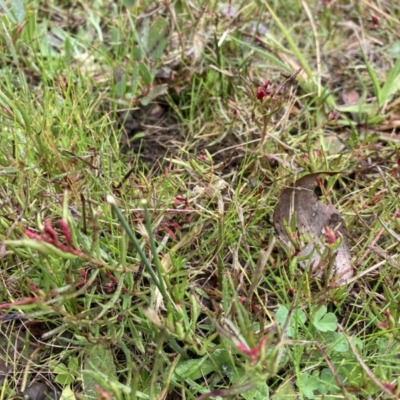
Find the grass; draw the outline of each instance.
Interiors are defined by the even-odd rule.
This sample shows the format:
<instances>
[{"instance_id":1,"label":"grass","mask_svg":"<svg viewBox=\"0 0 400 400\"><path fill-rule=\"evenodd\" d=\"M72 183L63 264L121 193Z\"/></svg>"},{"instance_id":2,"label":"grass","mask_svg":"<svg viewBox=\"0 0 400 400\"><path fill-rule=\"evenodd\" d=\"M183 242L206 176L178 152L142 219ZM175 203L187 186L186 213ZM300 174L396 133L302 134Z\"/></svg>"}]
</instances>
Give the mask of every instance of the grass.
<instances>
[{"instance_id":1,"label":"grass","mask_svg":"<svg viewBox=\"0 0 400 400\"><path fill-rule=\"evenodd\" d=\"M396 2L255 2L149 2L145 1L44 3L16 1L2 2L0 108L1 129L0 176L1 209L0 328L0 399L11 399L30 390L31 400L42 400L38 384L42 382L55 399L199 399L214 398L275 399L357 399L398 398L399 389L399 269L398 252L400 232L398 120L399 8ZM336 175L322 176L321 201L334 203L346 223L355 277L347 286L333 287L300 269L296 253L286 248L275 235L271 217L283 189L301 175L323 171L337 171ZM356 90L361 99L357 105L342 104L342 90ZM151 115L157 105L162 112L135 129L131 119Z\"/></svg>"}]
</instances>

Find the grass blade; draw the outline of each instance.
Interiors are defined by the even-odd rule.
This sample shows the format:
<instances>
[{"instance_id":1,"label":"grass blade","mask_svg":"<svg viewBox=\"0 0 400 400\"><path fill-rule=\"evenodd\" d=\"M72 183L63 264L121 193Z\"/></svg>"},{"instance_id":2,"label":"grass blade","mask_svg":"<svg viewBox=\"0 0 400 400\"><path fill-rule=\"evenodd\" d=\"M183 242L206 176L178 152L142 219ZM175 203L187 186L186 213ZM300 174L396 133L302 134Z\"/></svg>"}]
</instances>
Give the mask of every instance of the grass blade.
<instances>
[{"instance_id":1,"label":"grass blade","mask_svg":"<svg viewBox=\"0 0 400 400\"><path fill-rule=\"evenodd\" d=\"M115 200L112 196L108 196L107 200L109 204L110 204L118 219L128 235L135 247L135 248L144 264L147 271L151 277L154 283L160 291L166 304L170 304L171 300L169 295L166 291L162 275L157 277L148 259L144 253L134 233L119 208L116 204Z\"/></svg>"},{"instance_id":2,"label":"grass blade","mask_svg":"<svg viewBox=\"0 0 400 400\"><path fill-rule=\"evenodd\" d=\"M389 73L383 86L381 89L381 99L383 103L385 103L390 100L390 97L400 90L400 76L399 78L400 70L400 59L399 57L393 67Z\"/></svg>"},{"instance_id":3,"label":"grass blade","mask_svg":"<svg viewBox=\"0 0 400 400\"><path fill-rule=\"evenodd\" d=\"M269 12L282 32L288 42L290 47L302 66L307 75L308 79L313 82L313 73L307 61L302 52L296 44L293 39L291 35L287 29L273 10L267 1L265 4Z\"/></svg>"},{"instance_id":4,"label":"grass blade","mask_svg":"<svg viewBox=\"0 0 400 400\"><path fill-rule=\"evenodd\" d=\"M380 85L376 74L374 70L368 61L368 60L362 48L361 50L362 56L367 69L367 71L371 79L373 86L375 95L377 99L378 105L380 108L383 104L382 99L382 93Z\"/></svg>"}]
</instances>

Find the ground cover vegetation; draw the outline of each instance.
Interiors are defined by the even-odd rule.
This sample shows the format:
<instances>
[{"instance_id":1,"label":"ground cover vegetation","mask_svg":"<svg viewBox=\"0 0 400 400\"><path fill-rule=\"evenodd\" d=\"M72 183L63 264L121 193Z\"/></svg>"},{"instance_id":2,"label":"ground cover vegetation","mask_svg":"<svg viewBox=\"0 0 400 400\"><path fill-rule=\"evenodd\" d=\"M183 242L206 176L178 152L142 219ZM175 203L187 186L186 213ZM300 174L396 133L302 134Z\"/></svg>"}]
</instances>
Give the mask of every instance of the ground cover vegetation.
<instances>
[{"instance_id":1,"label":"ground cover vegetation","mask_svg":"<svg viewBox=\"0 0 400 400\"><path fill-rule=\"evenodd\" d=\"M400 123L400 6L391 0L186 1L109 0L83 1L0 0L1 19L0 142L0 399L199 399L360 399L397 398L400 389L399 268L400 216L399 195L400 159L398 130Z\"/></svg>"}]
</instances>

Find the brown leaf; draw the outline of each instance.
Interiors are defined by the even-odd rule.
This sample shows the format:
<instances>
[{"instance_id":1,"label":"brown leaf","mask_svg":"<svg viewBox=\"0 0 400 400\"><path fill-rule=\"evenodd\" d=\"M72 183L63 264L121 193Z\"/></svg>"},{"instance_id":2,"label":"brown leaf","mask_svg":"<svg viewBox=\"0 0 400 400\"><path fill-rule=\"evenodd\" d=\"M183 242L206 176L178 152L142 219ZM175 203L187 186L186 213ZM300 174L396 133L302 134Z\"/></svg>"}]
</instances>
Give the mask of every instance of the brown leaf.
<instances>
[{"instance_id":1,"label":"brown leaf","mask_svg":"<svg viewBox=\"0 0 400 400\"><path fill-rule=\"evenodd\" d=\"M345 105L355 105L359 103L360 96L359 95L357 91L353 89L344 89L342 92L342 99Z\"/></svg>"},{"instance_id":2,"label":"brown leaf","mask_svg":"<svg viewBox=\"0 0 400 400\"><path fill-rule=\"evenodd\" d=\"M334 260L333 267L329 277L332 286L339 286L345 284L353 275L353 271L344 226L338 211L332 205L319 202L313 190L316 178L321 174L332 175L336 172L322 172L307 175L297 180L294 185L284 189L274 210L273 221L277 234L286 246L292 248L292 243L285 229L285 223L289 225L294 211L296 215L296 226L300 241L300 251L298 257L306 257L310 259L299 262L303 268L310 267L317 277L322 277L328 268L329 260L324 260L321 256L326 248L325 235L331 235L331 230L341 236L342 243L333 256Z\"/></svg>"}]
</instances>

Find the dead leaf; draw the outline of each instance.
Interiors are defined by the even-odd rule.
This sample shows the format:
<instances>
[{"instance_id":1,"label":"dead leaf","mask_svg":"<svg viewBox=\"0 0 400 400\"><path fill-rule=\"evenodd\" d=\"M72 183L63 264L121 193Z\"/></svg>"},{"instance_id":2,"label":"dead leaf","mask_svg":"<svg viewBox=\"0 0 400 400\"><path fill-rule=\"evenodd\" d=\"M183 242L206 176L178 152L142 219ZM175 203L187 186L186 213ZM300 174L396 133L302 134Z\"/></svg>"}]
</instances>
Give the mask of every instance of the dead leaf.
<instances>
[{"instance_id":1,"label":"dead leaf","mask_svg":"<svg viewBox=\"0 0 400 400\"><path fill-rule=\"evenodd\" d=\"M230 18L235 18L237 15L237 11L236 7L231 4L231 2L227 3L221 3L219 4L219 8L222 14L227 17Z\"/></svg>"},{"instance_id":2,"label":"dead leaf","mask_svg":"<svg viewBox=\"0 0 400 400\"><path fill-rule=\"evenodd\" d=\"M360 97L357 91L353 89L344 89L342 92L342 99L344 103L345 106L354 106L359 104L360 98ZM355 112L351 112L352 118L355 121L359 122L360 120L359 114Z\"/></svg>"},{"instance_id":3,"label":"dead leaf","mask_svg":"<svg viewBox=\"0 0 400 400\"><path fill-rule=\"evenodd\" d=\"M314 190L316 178L321 174L330 175L337 174L333 172L322 172L307 175L297 180L294 185L284 189L274 210L273 221L278 236L287 247L293 248L293 244L289 237L285 228L285 224L289 225L294 213L296 213L296 227L300 240L300 251L297 256L306 260L299 263L304 268L310 267L315 276L321 278L327 271L329 260L323 259L322 255L326 249L325 236L329 230L333 230L337 236L341 236L342 243L333 256L334 260L329 279L332 286L340 286L346 284L353 275L353 270L345 231L342 220L337 209L330 204L326 204L319 202Z\"/></svg>"},{"instance_id":4,"label":"dead leaf","mask_svg":"<svg viewBox=\"0 0 400 400\"><path fill-rule=\"evenodd\" d=\"M353 89L344 89L342 92L342 99L345 105L355 105L359 103L360 97L357 91Z\"/></svg>"},{"instance_id":5,"label":"dead leaf","mask_svg":"<svg viewBox=\"0 0 400 400\"><path fill-rule=\"evenodd\" d=\"M200 22L197 26L197 28L194 33L193 36L193 46L190 51L190 53L192 56L192 65L194 65L201 56L205 48L207 41L207 33L206 35L204 24L205 26L204 18L201 18Z\"/></svg>"}]
</instances>

